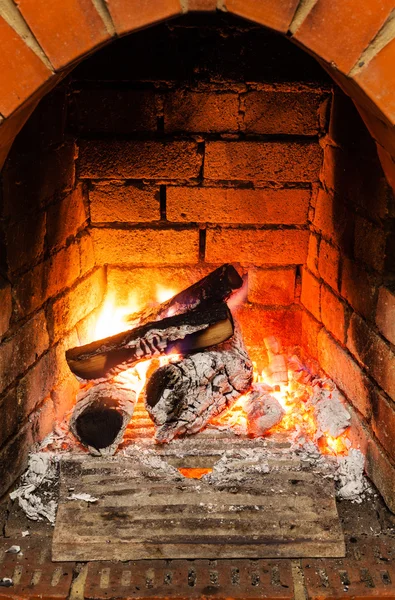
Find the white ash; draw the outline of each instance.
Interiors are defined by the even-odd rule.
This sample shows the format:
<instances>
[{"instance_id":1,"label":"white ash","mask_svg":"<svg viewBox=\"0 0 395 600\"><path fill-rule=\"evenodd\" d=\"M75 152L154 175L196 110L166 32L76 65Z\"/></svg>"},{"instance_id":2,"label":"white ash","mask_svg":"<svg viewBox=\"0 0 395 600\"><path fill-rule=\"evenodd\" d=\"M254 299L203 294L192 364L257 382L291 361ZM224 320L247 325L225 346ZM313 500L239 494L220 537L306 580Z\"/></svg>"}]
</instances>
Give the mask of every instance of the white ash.
<instances>
[{"instance_id":1,"label":"white ash","mask_svg":"<svg viewBox=\"0 0 395 600\"><path fill-rule=\"evenodd\" d=\"M320 389L316 388L315 393L311 399L311 403L314 407L315 418L319 429L318 435L323 434L329 435L334 438L338 438L350 425L351 417L340 398L341 396L337 389L332 390Z\"/></svg>"},{"instance_id":2,"label":"white ash","mask_svg":"<svg viewBox=\"0 0 395 600\"><path fill-rule=\"evenodd\" d=\"M25 513L28 518L32 520L40 520L47 519L50 523L54 524L57 509L56 488L53 484L58 477L58 461L53 455L43 452L30 454L28 468L21 479L22 483L20 487L10 493L10 498L13 500L17 499L20 507Z\"/></svg>"},{"instance_id":3,"label":"white ash","mask_svg":"<svg viewBox=\"0 0 395 600\"><path fill-rule=\"evenodd\" d=\"M96 503L98 500L98 498L94 497L87 493L74 493L67 497L67 500L77 500L84 501L88 503Z\"/></svg>"},{"instance_id":4,"label":"white ash","mask_svg":"<svg viewBox=\"0 0 395 600\"><path fill-rule=\"evenodd\" d=\"M337 480L338 484L337 489L337 496L342 499L357 501L358 503L362 502L362 495L366 490L368 485L364 475L364 471L365 459L363 454L357 449L351 449L348 456L338 457L338 463Z\"/></svg>"},{"instance_id":5,"label":"white ash","mask_svg":"<svg viewBox=\"0 0 395 600\"><path fill-rule=\"evenodd\" d=\"M13 545L5 551L6 553L15 554L19 554L21 550L21 547L18 545Z\"/></svg>"},{"instance_id":6,"label":"white ash","mask_svg":"<svg viewBox=\"0 0 395 600\"><path fill-rule=\"evenodd\" d=\"M277 399L273 396L264 392L259 388L259 384L255 384L252 391L248 394L243 404L247 417L247 429L249 436L256 437L260 437L274 426L280 423L285 413Z\"/></svg>"},{"instance_id":7,"label":"white ash","mask_svg":"<svg viewBox=\"0 0 395 600\"><path fill-rule=\"evenodd\" d=\"M268 473L270 470L267 460L267 455L264 451L243 449L237 451L231 450L225 452L218 462L216 462L211 473L206 474L202 477L202 481L212 484L242 483L252 479L258 474Z\"/></svg>"}]
</instances>

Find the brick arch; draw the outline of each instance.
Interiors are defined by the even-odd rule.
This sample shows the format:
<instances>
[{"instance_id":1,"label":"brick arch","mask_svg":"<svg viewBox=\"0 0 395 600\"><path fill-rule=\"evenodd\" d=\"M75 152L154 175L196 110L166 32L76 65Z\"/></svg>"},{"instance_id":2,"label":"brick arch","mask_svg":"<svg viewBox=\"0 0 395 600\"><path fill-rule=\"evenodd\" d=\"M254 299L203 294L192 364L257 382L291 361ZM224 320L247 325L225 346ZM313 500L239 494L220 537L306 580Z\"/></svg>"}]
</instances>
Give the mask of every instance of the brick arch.
<instances>
[{"instance_id":1,"label":"brick arch","mask_svg":"<svg viewBox=\"0 0 395 600\"><path fill-rule=\"evenodd\" d=\"M395 0L373 0L362 3L358 0L213 0L52 0L3 0L0 7L0 167L4 162L14 138L41 98L61 80L78 62L97 49L117 37L189 11L205 11L224 10L280 32L314 56L343 90L353 99L378 147L378 151L388 180L395 190L395 47Z\"/></svg>"}]
</instances>

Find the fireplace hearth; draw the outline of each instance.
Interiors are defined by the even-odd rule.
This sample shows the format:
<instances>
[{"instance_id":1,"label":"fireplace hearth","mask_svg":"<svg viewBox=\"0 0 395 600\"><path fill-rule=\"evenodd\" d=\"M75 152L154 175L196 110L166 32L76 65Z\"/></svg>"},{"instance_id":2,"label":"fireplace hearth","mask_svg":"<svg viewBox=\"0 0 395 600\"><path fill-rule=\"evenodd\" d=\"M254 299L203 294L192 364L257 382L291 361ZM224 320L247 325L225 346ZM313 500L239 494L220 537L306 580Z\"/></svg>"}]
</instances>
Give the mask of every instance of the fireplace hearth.
<instances>
[{"instance_id":1,"label":"fireplace hearth","mask_svg":"<svg viewBox=\"0 0 395 600\"><path fill-rule=\"evenodd\" d=\"M291 460L305 460L333 487L334 478L346 485L345 464L362 465L373 486L361 492L363 511L379 505L388 525L395 507L395 345L394 196L384 150L377 152L375 123L386 128L382 103L367 115L372 95L347 97L349 79L333 69L323 56L320 64L280 34L229 12L214 12L206 11L180 15L124 36L79 62L73 62L32 112L27 106L1 174L0 223L0 494L6 501L32 456L82 461L101 461L109 469L134 448L163 459L185 486L207 486L224 455L273 448ZM243 283L237 293L223 296L224 305L194 306L193 327L179 306L161 314L159 308L223 266L233 264ZM272 563L245 563L240 567L223 564L237 588L237 571L261 582L269 571L273 597L292 597L299 567L311 597L317 597L318 579L309 575L309 565L284 563L280 576ZM137 349L152 360L129 365L130 331L170 320L163 336L173 353L162 357L164 339L149 335ZM209 368L215 375L216 408L210 415L200 408L209 397L202 373ZM21 515L15 503L7 506L9 535L20 546L15 526ZM86 357L80 353L116 336L119 345ZM241 370L248 374L230 402L225 383L237 379ZM219 364L216 344L239 344L229 350L230 361ZM196 594L204 589L190 583L198 572L217 570L201 563L185 583ZM39 40L39 56L52 61L49 48ZM99 18L112 23L114 0ZM347 561L352 554L351 527L346 535ZM174 418L176 403L188 397L183 410ZM304 11L296 13L295 27L303 27ZM168 572L160 562L155 585ZM17 6L34 30L34 18ZM360 78L364 62L349 72ZM8 111L0 107L0 130ZM144 595L150 591L149 576L143 581ZM17 558L5 554L5 564L13 565ZM80 502L80 518L91 507ZM107 576L96 574L104 591ZM179 336L180 321L189 334ZM379 37L375 49L388 37Z\"/></svg>"}]
</instances>

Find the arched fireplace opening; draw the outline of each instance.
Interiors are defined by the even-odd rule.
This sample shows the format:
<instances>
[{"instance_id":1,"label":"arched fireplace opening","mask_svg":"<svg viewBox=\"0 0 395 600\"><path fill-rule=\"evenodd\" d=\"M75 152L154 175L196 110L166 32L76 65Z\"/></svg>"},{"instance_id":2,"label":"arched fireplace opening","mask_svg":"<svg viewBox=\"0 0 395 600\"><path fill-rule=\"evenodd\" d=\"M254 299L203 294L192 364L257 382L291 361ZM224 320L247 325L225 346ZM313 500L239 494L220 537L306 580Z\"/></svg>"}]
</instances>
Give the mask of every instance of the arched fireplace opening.
<instances>
[{"instance_id":1,"label":"arched fireplace opening","mask_svg":"<svg viewBox=\"0 0 395 600\"><path fill-rule=\"evenodd\" d=\"M367 456L367 471L390 508L394 509L395 338L391 316L394 310L394 198L382 169L373 140L352 103L310 56L275 33L228 14L186 15L121 39L82 62L42 100L15 140L2 173L0 256L2 312L0 316L0 413L3 417L0 460L4 474L1 493L5 493L24 466L33 443L42 439L73 404L79 385L65 362L65 349L92 341L99 315L109 298L126 310L133 301L139 309L156 298L163 288L177 292L227 261L239 264L240 273L248 276L247 295L237 314L249 352L260 368L268 362L262 338L275 335L285 346L300 346L334 381L350 403L353 433Z\"/></svg>"}]
</instances>

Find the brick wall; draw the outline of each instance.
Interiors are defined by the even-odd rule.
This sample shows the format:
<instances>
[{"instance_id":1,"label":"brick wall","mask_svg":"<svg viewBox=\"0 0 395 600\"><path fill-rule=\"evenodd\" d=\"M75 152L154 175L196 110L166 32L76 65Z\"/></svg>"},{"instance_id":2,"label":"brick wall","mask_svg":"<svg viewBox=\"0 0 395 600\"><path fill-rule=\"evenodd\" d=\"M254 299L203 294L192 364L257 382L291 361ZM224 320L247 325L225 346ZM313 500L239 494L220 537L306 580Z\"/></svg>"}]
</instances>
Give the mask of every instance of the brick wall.
<instances>
[{"instance_id":1,"label":"brick wall","mask_svg":"<svg viewBox=\"0 0 395 600\"><path fill-rule=\"evenodd\" d=\"M50 430L55 416L60 416L73 401L76 383L63 362L66 347L89 341L91 327L105 293L114 292L120 303L128 301L131 291L141 307L154 298L160 285L178 291L225 261L237 263L248 276L246 299L238 314L251 355L261 361L263 336L276 334L287 344L301 344L339 385L353 405L355 428L367 449L369 473L394 511L395 465L395 345L394 201L382 172L373 143L350 102L332 87L312 59L272 32L225 15L194 15L149 29L120 40L86 60L42 102L17 139L2 178L0 246L0 412L5 424L0 435L0 465L16 465L2 483L1 494L24 464L28 447Z\"/></svg>"},{"instance_id":2,"label":"brick wall","mask_svg":"<svg viewBox=\"0 0 395 600\"><path fill-rule=\"evenodd\" d=\"M350 100L340 93L335 93L332 105L329 133L322 141L324 159L320 182L309 218L311 230L306 264L303 268L301 302L308 312L303 318L303 342L310 353L318 359L322 367L335 381L351 401L357 418L364 424L369 474L380 489L391 508L395 511L395 476L393 466L395 462L395 344L394 330L395 316L395 219L395 207L394 198L384 177L374 144Z\"/></svg>"},{"instance_id":3,"label":"brick wall","mask_svg":"<svg viewBox=\"0 0 395 600\"><path fill-rule=\"evenodd\" d=\"M239 315L250 350L262 345L263 336L274 332L288 342L298 343L301 335L301 309L297 291L301 264L306 263L309 235L308 217L324 156L319 140L326 132L331 86L306 55L290 52L287 42L264 30L232 18L202 15L150 29L111 46L77 68L69 91L68 130L75 135L78 149L77 179L87 192L90 225L97 264L107 264L109 290L121 301L127 298L124 287L138 291L141 305L155 297L157 285L167 286L176 291L224 262L233 262L250 275L246 303ZM140 50L141 62L130 67L129 57ZM184 50L183 61L178 60L180 48Z\"/></svg>"},{"instance_id":4,"label":"brick wall","mask_svg":"<svg viewBox=\"0 0 395 600\"><path fill-rule=\"evenodd\" d=\"M95 267L93 248L87 241L88 214L83 186L76 183L75 172L76 147L73 139L64 132L64 121L66 90L64 86L46 97L16 140L2 175L0 211L0 313L0 416L2 424L0 434L0 496L10 485L25 465L27 456L32 444L41 440L52 429L55 418L61 418L73 402L78 385L65 364L65 348L79 343L77 326L102 300L105 288L104 271Z\"/></svg>"}]
</instances>

